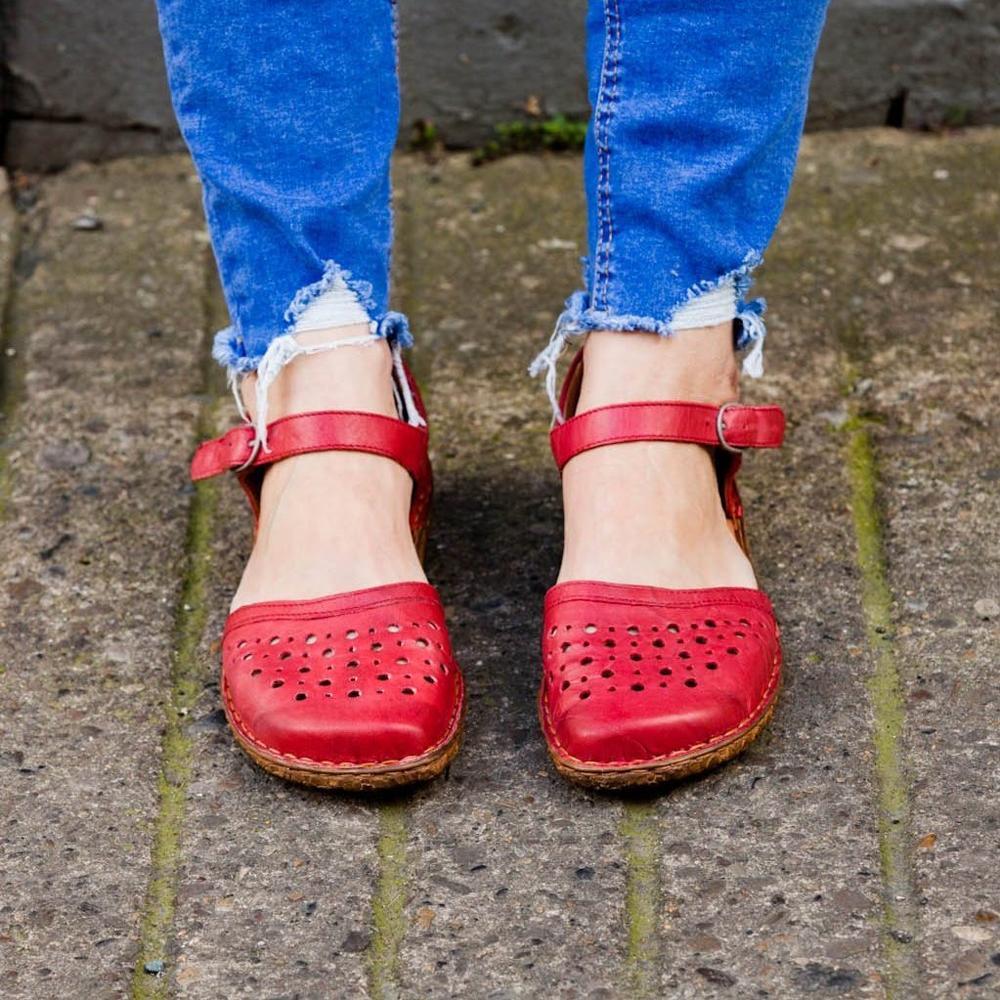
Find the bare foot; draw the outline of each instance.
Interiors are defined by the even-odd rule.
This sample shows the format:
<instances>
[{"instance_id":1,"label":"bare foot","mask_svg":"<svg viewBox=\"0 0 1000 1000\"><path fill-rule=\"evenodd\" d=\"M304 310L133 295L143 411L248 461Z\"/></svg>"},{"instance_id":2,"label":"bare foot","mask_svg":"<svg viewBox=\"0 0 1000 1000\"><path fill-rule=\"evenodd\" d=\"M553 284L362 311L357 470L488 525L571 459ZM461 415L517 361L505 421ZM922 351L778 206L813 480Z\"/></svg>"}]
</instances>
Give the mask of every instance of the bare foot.
<instances>
[{"instance_id":1,"label":"bare foot","mask_svg":"<svg viewBox=\"0 0 1000 1000\"><path fill-rule=\"evenodd\" d=\"M589 450L573 458L564 469L565 544L559 581L586 580L680 588L757 585L751 566L726 524L710 451L700 445L668 442L631 442ZM731 324L682 331L668 338L641 332L594 332L584 344L585 368L577 413L618 402L678 400L718 404L738 398L739 371L733 349Z\"/></svg>"},{"instance_id":2,"label":"bare foot","mask_svg":"<svg viewBox=\"0 0 1000 1000\"><path fill-rule=\"evenodd\" d=\"M410 474L389 459L356 452L321 452L292 457L270 467L263 480L260 522L253 550L232 603L232 609L259 601L315 598L382 584L426 580L410 531L408 517L412 488ZM369 346L353 346L297 358L283 369L269 390L268 422L290 414L329 409L357 410L396 416L391 377L392 361L388 343L378 342ZM320 343L366 335L366 326L307 332L298 338L302 343ZM253 406L254 377L244 380L244 397L250 410Z\"/></svg>"}]
</instances>

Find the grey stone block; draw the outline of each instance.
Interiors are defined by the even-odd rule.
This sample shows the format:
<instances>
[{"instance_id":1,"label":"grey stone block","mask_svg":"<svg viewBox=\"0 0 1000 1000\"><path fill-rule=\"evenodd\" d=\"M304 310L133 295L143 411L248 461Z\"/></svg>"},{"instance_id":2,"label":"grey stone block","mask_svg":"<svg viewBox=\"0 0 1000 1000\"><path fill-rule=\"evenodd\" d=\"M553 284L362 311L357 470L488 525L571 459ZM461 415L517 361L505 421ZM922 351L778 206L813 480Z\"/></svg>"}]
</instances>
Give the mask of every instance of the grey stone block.
<instances>
[{"instance_id":1,"label":"grey stone block","mask_svg":"<svg viewBox=\"0 0 1000 1000\"><path fill-rule=\"evenodd\" d=\"M913 128L934 128L944 125L982 124L1000 122L1000 6L990 0L833 0L817 59L811 91L808 124L809 128L834 128L879 125Z\"/></svg>"},{"instance_id":2,"label":"grey stone block","mask_svg":"<svg viewBox=\"0 0 1000 1000\"><path fill-rule=\"evenodd\" d=\"M86 121L117 129L173 130L174 122L162 66L163 59L153 0L100 4L82 4L73 0L35 0L17 4L9 25L6 69L11 110L19 116L52 121Z\"/></svg>"},{"instance_id":3,"label":"grey stone block","mask_svg":"<svg viewBox=\"0 0 1000 1000\"><path fill-rule=\"evenodd\" d=\"M85 121L46 121L27 118L10 122L6 133L5 146L6 161L13 166L34 170L58 170L77 162L99 162L124 156L157 155L178 150L184 145L179 135L174 129L123 129L97 122Z\"/></svg>"},{"instance_id":4,"label":"grey stone block","mask_svg":"<svg viewBox=\"0 0 1000 1000\"><path fill-rule=\"evenodd\" d=\"M905 144L878 138L837 150L829 140L822 147L823 200L835 218L861 220L860 227L837 225L834 235L838 275L831 287L856 338L857 389L865 411L871 415L885 525L887 574L892 589L894 637L907 722L901 749L913 793L911 843L925 994L932 998L996 997L1000 978L1000 883L987 867L995 857L1000 820L998 732L1000 728L1000 625L995 608L1000 596L1000 449L995 412L1000 369L995 340L996 290L1000 285L996 245L1000 222L1000 151L992 131L954 142L933 140ZM859 187L848 179L861 176L873 182ZM886 272L894 275L891 283L874 284Z\"/></svg>"},{"instance_id":5,"label":"grey stone block","mask_svg":"<svg viewBox=\"0 0 1000 1000\"><path fill-rule=\"evenodd\" d=\"M102 5L82 5L71 0L37 0L17 6L7 30L8 134L5 162L14 167L45 170L81 158L103 158L129 152L145 153L171 147L178 141L165 82L153 1L110 0ZM548 114L586 115L587 105L583 59L585 0L556 0L542 5L524 0L403 0L400 13L401 61L404 101L401 137L405 143L415 119L432 120L449 146L477 145L490 134L494 124L524 117L528 103ZM1000 7L991 0L833 0L812 86L809 128L891 124L919 127L1000 121ZM36 127L39 121L63 126L49 129Z\"/></svg>"},{"instance_id":6,"label":"grey stone block","mask_svg":"<svg viewBox=\"0 0 1000 1000\"><path fill-rule=\"evenodd\" d=\"M544 3L512 2L508 0L480 0L472 5L456 0L438 0L432 3L403 1L400 22L400 58L404 103L403 128L418 118L435 122L448 145L473 146L486 139L495 123L524 119L526 102L536 101L547 115L562 114L580 117L587 113L587 90L584 51L585 0L550 0Z\"/></svg>"},{"instance_id":7,"label":"grey stone block","mask_svg":"<svg viewBox=\"0 0 1000 1000\"><path fill-rule=\"evenodd\" d=\"M65 173L40 190L18 189L24 227L15 269L18 288L3 318L11 322L5 368L17 365L4 425L4 521L0 541L0 799L0 995L15 1000L52 996L121 996L129 979L150 871L149 831L156 814L164 699L169 691L176 600L183 571L188 493L183 487L201 374L203 260L205 255L197 187L178 161L151 160L117 165L113 172L85 166Z\"/></svg>"}]
</instances>

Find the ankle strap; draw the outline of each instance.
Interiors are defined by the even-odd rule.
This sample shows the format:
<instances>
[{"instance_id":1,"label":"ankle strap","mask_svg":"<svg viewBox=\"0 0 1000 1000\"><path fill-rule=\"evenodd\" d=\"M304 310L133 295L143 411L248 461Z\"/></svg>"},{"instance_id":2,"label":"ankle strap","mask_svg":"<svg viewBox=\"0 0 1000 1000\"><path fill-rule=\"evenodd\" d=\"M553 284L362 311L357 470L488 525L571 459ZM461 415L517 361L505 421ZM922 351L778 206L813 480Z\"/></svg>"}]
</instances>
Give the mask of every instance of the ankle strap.
<instances>
[{"instance_id":1,"label":"ankle strap","mask_svg":"<svg viewBox=\"0 0 1000 1000\"><path fill-rule=\"evenodd\" d=\"M428 433L426 427L415 427L399 419L372 413L347 411L319 411L285 417L268 425L268 451L259 448L254 428L249 424L234 428L219 438L201 444L196 451L191 466L191 479L197 481L229 471L242 472L267 465L298 454L323 451L360 451L389 458L405 468L417 482L426 478L428 473Z\"/></svg>"},{"instance_id":2,"label":"ankle strap","mask_svg":"<svg viewBox=\"0 0 1000 1000\"><path fill-rule=\"evenodd\" d=\"M579 414L554 427L550 437L553 454L560 470L578 453L601 446L633 441L670 441L692 443L738 452L746 448L776 448L782 444L785 425L784 414L778 406L747 406L736 403L727 403L720 406L687 402L636 402L602 407Z\"/></svg>"}]
</instances>

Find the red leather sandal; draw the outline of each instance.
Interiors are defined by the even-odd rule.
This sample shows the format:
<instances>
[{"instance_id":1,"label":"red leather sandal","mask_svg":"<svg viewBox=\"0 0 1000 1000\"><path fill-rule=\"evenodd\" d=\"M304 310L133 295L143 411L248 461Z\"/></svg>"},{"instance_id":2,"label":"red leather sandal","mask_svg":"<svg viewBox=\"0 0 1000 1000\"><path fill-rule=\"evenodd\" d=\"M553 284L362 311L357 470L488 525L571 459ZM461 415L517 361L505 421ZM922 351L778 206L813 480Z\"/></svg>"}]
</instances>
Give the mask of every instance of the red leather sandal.
<instances>
[{"instance_id":1,"label":"red leather sandal","mask_svg":"<svg viewBox=\"0 0 1000 1000\"><path fill-rule=\"evenodd\" d=\"M434 588L420 581L374 587L313 600L264 602L241 607L227 617L222 640L222 694L225 712L237 742L256 763L273 774L306 785L351 790L386 788L432 778L445 769L459 748L464 701L462 676L451 649L442 606ZM354 450L385 456L406 468L414 482L409 522L422 558L432 489L427 430L390 417L361 412L323 411L284 417L267 426L268 451L260 449L251 425L240 426L198 448L191 465L192 480L234 470L249 500L257 524L262 480L268 466L292 455L329 450ZM407 371L413 402L421 416L425 415L416 387Z\"/></svg>"},{"instance_id":2,"label":"red leather sandal","mask_svg":"<svg viewBox=\"0 0 1000 1000\"><path fill-rule=\"evenodd\" d=\"M683 590L572 580L552 587L546 597L542 642L543 672L539 703L541 723L555 767L566 777L584 785L609 788L654 784L686 777L722 763L739 753L758 736L773 714L782 669L779 631L769 599L759 590L736 587ZM641 402L597 408L566 420L552 429L551 446L560 471L579 452L627 441L654 440L698 443L712 450L718 474L720 495L731 530L749 557L742 508L735 480L744 448L780 446L785 428L781 408L727 403L720 407L688 402ZM575 410L582 374L582 354L576 355L559 400L567 416Z\"/></svg>"}]
</instances>

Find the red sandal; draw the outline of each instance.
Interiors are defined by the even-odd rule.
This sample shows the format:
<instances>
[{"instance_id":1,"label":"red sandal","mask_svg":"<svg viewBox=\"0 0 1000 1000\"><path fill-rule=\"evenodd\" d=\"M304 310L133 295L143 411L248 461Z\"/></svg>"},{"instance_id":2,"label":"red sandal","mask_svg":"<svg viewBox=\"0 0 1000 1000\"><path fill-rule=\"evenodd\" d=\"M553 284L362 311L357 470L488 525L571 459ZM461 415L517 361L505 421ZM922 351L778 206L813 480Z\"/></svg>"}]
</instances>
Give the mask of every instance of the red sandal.
<instances>
[{"instance_id":1,"label":"red sandal","mask_svg":"<svg viewBox=\"0 0 1000 1000\"><path fill-rule=\"evenodd\" d=\"M779 631L769 599L759 590L737 587L684 590L572 580L552 587L546 597L542 642L543 672L539 703L541 723L555 767L565 777L588 786L611 788L654 784L686 777L717 765L738 754L758 736L773 714L782 669ZM575 455L592 448L629 441L656 440L697 443L713 450L722 501L731 530L749 556L736 478L743 448L780 446L785 429L781 408L727 403L720 407L688 402L639 402L598 408L570 418L552 428L551 446L560 471ZM582 354L578 354L564 384L559 405L567 415L575 408L582 376Z\"/></svg>"},{"instance_id":2,"label":"red sandal","mask_svg":"<svg viewBox=\"0 0 1000 1000\"><path fill-rule=\"evenodd\" d=\"M286 600L247 605L228 615L222 639L222 694L225 712L237 742L256 763L273 774L305 785L352 790L386 788L432 778L444 770L458 751L464 703L462 676L451 649L442 606L434 587L420 581L374 587L312 600ZM234 470L249 500L257 524L261 485L268 465L294 455L327 450L355 450L385 456L406 468L414 482L409 522L422 557L432 489L427 430L391 417L362 412L326 411L288 416L267 427L268 451L260 450L253 427L244 425L200 446L192 461L191 478L197 480ZM411 399L422 418L425 414L415 384L407 371Z\"/></svg>"}]
</instances>

